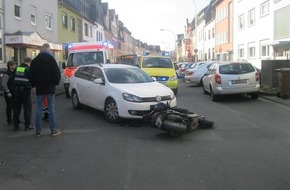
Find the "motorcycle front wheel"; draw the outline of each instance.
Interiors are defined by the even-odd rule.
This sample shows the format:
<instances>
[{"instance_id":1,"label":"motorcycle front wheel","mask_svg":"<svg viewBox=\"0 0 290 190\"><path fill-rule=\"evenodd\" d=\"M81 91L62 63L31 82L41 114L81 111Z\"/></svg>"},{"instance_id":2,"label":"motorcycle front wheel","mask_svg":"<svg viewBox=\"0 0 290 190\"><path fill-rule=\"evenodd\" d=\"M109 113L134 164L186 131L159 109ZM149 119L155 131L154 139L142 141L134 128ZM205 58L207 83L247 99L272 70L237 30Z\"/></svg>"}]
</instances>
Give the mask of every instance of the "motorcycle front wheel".
<instances>
[{"instance_id":1,"label":"motorcycle front wheel","mask_svg":"<svg viewBox=\"0 0 290 190\"><path fill-rule=\"evenodd\" d=\"M178 133L176 134L186 133L187 131L187 127L184 123L171 121L172 120L164 120L161 127L162 130L172 133Z\"/></svg>"}]
</instances>

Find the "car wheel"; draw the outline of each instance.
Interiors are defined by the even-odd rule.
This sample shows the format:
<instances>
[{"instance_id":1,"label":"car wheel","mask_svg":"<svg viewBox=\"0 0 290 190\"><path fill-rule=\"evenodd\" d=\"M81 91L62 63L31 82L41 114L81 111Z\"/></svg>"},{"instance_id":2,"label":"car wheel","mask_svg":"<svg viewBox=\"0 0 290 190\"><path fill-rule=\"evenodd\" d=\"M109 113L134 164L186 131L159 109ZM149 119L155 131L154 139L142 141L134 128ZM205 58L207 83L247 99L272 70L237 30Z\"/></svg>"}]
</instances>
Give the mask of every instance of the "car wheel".
<instances>
[{"instance_id":1,"label":"car wheel","mask_svg":"<svg viewBox=\"0 0 290 190\"><path fill-rule=\"evenodd\" d=\"M105 106L104 112L106 120L112 123L115 123L119 121L120 120L119 116L118 109L116 102L112 99L110 99L106 101Z\"/></svg>"},{"instance_id":2,"label":"car wheel","mask_svg":"<svg viewBox=\"0 0 290 190\"><path fill-rule=\"evenodd\" d=\"M70 98L69 89L67 88L65 88L65 94L67 98Z\"/></svg>"},{"instance_id":3,"label":"car wheel","mask_svg":"<svg viewBox=\"0 0 290 190\"><path fill-rule=\"evenodd\" d=\"M214 94L211 86L210 85L210 90L211 100L213 101L217 101L218 98L217 95Z\"/></svg>"},{"instance_id":4,"label":"car wheel","mask_svg":"<svg viewBox=\"0 0 290 190\"><path fill-rule=\"evenodd\" d=\"M252 93L251 96L252 99L258 99L259 95L259 93Z\"/></svg>"},{"instance_id":5,"label":"car wheel","mask_svg":"<svg viewBox=\"0 0 290 190\"><path fill-rule=\"evenodd\" d=\"M202 79L204 78L201 78L199 85L199 86L203 86L203 80Z\"/></svg>"},{"instance_id":6,"label":"car wheel","mask_svg":"<svg viewBox=\"0 0 290 190\"><path fill-rule=\"evenodd\" d=\"M205 89L204 84L202 82L203 92L204 94L208 94L208 93Z\"/></svg>"},{"instance_id":7,"label":"car wheel","mask_svg":"<svg viewBox=\"0 0 290 190\"><path fill-rule=\"evenodd\" d=\"M177 95L178 89L178 88L174 89L173 90L174 94Z\"/></svg>"},{"instance_id":8,"label":"car wheel","mask_svg":"<svg viewBox=\"0 0 290 190\"><path fill-rule=\"evenodd\" d=\"M78 94L75 89L74 91L73 89L72 94L72 102L73 108L78 109L79 109L83 106L82 105L79 100Z\"/></svg>"}]
</instances>

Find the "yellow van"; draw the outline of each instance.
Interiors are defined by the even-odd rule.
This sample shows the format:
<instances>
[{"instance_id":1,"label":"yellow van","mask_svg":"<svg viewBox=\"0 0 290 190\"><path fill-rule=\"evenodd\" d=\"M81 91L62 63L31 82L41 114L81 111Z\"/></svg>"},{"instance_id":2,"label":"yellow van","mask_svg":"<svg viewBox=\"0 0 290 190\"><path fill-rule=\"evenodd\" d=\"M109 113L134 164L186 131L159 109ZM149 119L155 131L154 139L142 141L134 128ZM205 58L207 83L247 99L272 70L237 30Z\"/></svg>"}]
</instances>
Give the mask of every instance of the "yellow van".
<instances>
[{"instance_id":1,"label":"yellow van","mask_svg":"<svg viewBox=\"0 0 290 190\"><path fill-rule=\"evenodd\" d=\"M177 94L178 88L178 78L175 71L175 68L172 61L170 57L158 56L141 56L140 59L139 65L141 69L145 71L146 73L152 77L155 77L157 81L163 84L172 89L175 94Z\"/></svg>"}]
</instances>

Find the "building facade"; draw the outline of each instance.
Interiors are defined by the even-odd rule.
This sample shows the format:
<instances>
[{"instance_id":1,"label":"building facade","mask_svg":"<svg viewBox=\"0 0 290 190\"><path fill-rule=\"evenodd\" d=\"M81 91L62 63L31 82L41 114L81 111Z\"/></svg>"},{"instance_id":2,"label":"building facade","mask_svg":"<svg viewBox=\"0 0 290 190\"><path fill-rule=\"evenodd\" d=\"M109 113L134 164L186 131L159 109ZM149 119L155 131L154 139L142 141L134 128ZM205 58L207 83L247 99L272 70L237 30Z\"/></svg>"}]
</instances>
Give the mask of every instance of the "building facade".
<instances>
[{"instance_id":1,"label":"building facade","mask_svg":"<svg viewBox=\"0 0 290 190\"><path fill-rule=\"evenodd\" d=\"M19 63L23 62L24 58L28 56L34 58L39 52L40 47L45 43L49 43L51 47L53 53L56 58L60 58L62 54L61 55L62 45L58 41L58 17L57 0L51 0L51 3L48 3L44 0L35 1L31 0L17 0L9 1L5 0L4 7L4 23L5 49L5 54L6 60L14 60Z\"/></svg>"},{"instance_id":2,"label":"building facade","mask_svg":"<svg viewBox=\"0 0 290 190\"><path fill-rule=\"evenodd\" d=\"M4 20L4 0L0 0L0 68L6 68L5 59L5 53L4 49L5 51L4 35L4 22L3 24Z\"/></svg>"}]
</instances>

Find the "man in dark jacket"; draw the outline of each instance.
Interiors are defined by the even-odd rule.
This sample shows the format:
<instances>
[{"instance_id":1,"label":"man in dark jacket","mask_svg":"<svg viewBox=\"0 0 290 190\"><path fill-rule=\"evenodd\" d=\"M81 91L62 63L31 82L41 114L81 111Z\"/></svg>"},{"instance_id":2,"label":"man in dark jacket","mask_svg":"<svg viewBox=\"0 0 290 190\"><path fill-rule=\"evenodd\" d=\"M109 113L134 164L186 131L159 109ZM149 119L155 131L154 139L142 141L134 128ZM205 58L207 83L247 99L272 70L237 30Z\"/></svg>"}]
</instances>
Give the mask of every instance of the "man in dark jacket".
<instances>
[{"instance_id":1,"label":"man in dark jacket","mask_svg":"<svg viewBox=\"0 0 290 190\"><path fill-rule=\"evenodd\" d=\"M46 43L42 46L41 51L32 61L30 71L30 79L32 87L36 88L37 101L36 120L36 136L41 136L41 128L42 116L44 96L46 96L48 100L49 121L49 125L51 130L51 136L57 136L61 134L61 131L55 127L55 111L54 107L55 95L55 86L59 84L61 76L59 68L57 63L55 59L50 52L50 45Z\"/></svg>"}]
</instances>

